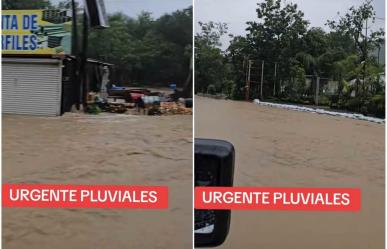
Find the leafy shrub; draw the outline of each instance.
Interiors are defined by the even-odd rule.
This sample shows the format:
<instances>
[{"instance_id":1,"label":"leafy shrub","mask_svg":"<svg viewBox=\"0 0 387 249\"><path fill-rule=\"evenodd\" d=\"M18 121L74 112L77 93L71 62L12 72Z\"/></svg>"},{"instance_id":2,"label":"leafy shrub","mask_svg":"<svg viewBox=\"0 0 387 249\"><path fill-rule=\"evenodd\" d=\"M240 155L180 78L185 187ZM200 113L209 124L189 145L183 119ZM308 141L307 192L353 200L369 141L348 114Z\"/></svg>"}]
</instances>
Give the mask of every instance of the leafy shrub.
<instances>
[{"instance_id":1,"label":"leafy shrub","mask_svg":"<svg viewBox=\"0 0 387 249\"><path fill-rule=\"evenodd\" d=\"M352 98L348 100L345 104L345 108L350 111L354 112L358 112L359 110L360 105L361 107L361 102L359 98Z\"/></svg>"},{"instance_id":2,"label":"leafy shrub","mask_svg":"<svg viewBox=\"0 0 387 249\"><path fill-rule=\"evenodd\" d=\"M367 109L368 113L374 115L378 117L383 118L385 117L385 96L383 95L374 95L369 101L367 105Z\"/></svg>"}]
</instances>

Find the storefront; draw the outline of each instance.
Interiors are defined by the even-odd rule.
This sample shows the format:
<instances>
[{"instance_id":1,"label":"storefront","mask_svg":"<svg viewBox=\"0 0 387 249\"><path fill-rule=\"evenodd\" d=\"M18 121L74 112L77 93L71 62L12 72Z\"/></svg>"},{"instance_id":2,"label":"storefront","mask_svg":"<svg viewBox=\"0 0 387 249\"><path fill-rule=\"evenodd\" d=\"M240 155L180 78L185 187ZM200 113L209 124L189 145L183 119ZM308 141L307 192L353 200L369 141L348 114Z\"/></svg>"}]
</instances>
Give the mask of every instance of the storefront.
<instances>
[{"instance_id":1,"label":"storefront","mask_svg":"<svg viewBox=\"0 0 387 249\"><path fill-rule=\"evenodd\" d=\"M103 8L103 1L97 1L89 0L86 5L87 11L75 1L69 1L67 5L58 6L50 5L43 9L44 6L31 6L36 9L14 9L10 6L2 11L2 81L3 113L52 116L56 116L71 110L74 105L78 110L86 101L88 87L87 82L87 40L84 35L88 33L89 26L84 26L88 23L106 27L105 18ZM24 6L16 5L20 8Z\"/></svg>"}]
</instances>

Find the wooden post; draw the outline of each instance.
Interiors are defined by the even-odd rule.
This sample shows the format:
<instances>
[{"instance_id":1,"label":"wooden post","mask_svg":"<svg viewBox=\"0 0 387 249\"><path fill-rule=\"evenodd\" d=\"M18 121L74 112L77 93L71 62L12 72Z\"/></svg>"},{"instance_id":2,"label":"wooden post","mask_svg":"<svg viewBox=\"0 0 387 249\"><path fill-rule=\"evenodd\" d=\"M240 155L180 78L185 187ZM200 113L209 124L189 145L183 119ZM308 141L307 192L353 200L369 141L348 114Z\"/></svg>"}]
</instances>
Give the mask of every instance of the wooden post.
<instances>
[{"instance_id":1,"label":"wooden post","mask_svg":"<svg viewBox=\"0 0 387 249\"><path fill-rule=\"evenodd\" d=\"M263 85L264 75L263 77L264 71L264 59L262 62L261 76L261 80L260 93L260 97L262 101L263 99Z\"/></svg>"},{"instance_id":2,"label":"wooden post","mask_svg":"<svg viewBox=\"0 0 387 249\"><path fill-rule=\"evenodd\" d=\"M317 76L316 80L316 84L315 99L315 105L318 105L319 103L319 92L320 78L321 77Z\"/></svg>"},{"instance_id":3,"label":"wooden post","mask_svg":"<svg viewBox=\"0 0 387 249\"><path fill-rule=\"evenodd\" d=\"M250 91L251 75L251 60L248 60L248 71L247 76L246 87L246 91L245 100L248 101L249 101L250 97Z\"/></svg>"},{"instance_id":4,"label":"wooden post","mask_svg":"<svg viewBox=\"0 0 387 249\"><path fill-rule=\"evenodd\" d=\"M276 94L276 87L277 73L277 62L275 62L275 66L274 77L273 92L273 98Z\"/></svg>"}]
</instances>

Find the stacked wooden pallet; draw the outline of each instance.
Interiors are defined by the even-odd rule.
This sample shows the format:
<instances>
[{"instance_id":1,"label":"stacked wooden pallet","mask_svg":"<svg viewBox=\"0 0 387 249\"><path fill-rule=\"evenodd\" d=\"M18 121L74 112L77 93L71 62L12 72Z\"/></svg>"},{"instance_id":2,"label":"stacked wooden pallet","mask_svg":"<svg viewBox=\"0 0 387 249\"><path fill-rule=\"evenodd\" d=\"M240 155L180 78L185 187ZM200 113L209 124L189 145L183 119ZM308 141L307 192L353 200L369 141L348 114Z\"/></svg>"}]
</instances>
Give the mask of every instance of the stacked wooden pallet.
<instances>
[{"instance_id":1,"label":"stacked wooden pallet","mask_svg":"<svg viewBox=\"0 0 387 249\"><path fill-rule=\"evenodd\" d=\"M174 115L179 114L192 115L192 108L186 108L184 104L179 102L161 102L160 105L160 110L161 114L166 115Z\"/></svg>"}]
</instances>

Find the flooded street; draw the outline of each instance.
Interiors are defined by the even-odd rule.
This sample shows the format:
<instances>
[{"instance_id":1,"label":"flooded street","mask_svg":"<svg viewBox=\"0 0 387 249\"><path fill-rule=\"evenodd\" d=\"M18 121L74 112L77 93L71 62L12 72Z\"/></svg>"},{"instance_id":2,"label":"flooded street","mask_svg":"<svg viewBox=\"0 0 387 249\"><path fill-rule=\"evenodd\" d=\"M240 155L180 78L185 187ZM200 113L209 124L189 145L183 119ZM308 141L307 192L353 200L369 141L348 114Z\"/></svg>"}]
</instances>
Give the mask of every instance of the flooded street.
<instances>
[{"instance_id":1,"label":"flooded street","mask_svg":"<svg viewBox=\"0 0 387 249\"><path fill-rule=\"evenodd\" d=\"M264 248L271 249L290 249L294 248L335 249L349 248L353 249L384 248L384 166L385 160L384 125L351 119L299 112L255 105L251 103L195 97L195 138L214 138L230 141L235 147L236 157L234 186L275 187L343 187L360 188L362 192L362 209L359 213L345 212L238 211L232 211L230 233L224 244L218 248L227 249L243 248L248 249Z\"/></svg>"},{"instance_id":2,"label":"flooded street","mask_svg":"<svg viewBox=\"0 0 387 249\"><path fill-rule=\"evenodd\" d=\"M67 184L108 184L137 185L169 185L169 206L168 210L94 209L3 209L3 246L9 249L63 249L67 248L80 249L110 248L115 249L140 248L146 249L165 248L192 248L192 115L166 116L137 116L104 114L98 115L66 114L65 116L52 118L4 115L3 120L3 183L44 183Z\"/></svg>"}]
</instances>

